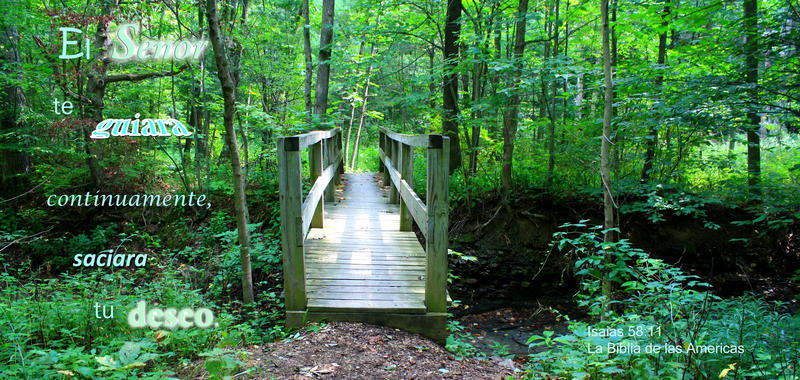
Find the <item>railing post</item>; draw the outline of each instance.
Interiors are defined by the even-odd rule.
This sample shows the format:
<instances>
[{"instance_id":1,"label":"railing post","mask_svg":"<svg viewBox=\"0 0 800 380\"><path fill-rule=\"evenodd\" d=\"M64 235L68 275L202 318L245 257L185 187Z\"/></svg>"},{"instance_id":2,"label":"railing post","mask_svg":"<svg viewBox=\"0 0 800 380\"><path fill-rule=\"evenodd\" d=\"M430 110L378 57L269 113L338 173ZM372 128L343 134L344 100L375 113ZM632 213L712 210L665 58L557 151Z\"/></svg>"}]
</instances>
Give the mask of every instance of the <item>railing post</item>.
<instances>
[{"instance_id":1,"label":"railing post","mask_svg":"<svg viewBox=\"0 0 800 380\"><path fill-rule=\"evenodd\" d=\"M383 145L383 149L387 158L391 159L393 155L392 146L393 146L392 142L393 140L388 135L384 134ZM388 170L384 165L382 170L384 174L383 179L383 186L387 186L391 185L391 178Z\"/></svg>"},{"instance_id":2,"label":"railing post","mask_svg":"<svg viewBox=\"0 0 800 380\"><path fill-rule=\"evenodd\" d=\"M286 324L291 327L298 326L303 322L297 316L304 312L306 307L306 301L303 246L301 209L302 210L301 154L298 137L278 137L279 182L279 192L281 219L281 236L283 255L285 305L287 312Z\"/></svg>"},{"instance_id":3,"label":"railing post","mask_svg":"<svg viewBox=\"0 0 800 380\"><path fill-rule=\"evenodd\" d=\"M385 154L388 154L385 147L386 136L383 130L379 131L379 151L383 150ZM385 186L386 178L386 172L385 167L379 153L379 170L377 171L384 173L384 184Z\"/></svg>"},{"instance_id":4,"label":"railing post","mask_svg":"<svg viewBox=\"0 0 800 380\"><path fill-rule=\"evenodd\" d=\"M391 140L392 149L392 153L391 162L393 167L399 172L400 170L399 163L401 152L399 148L402 144L398 141L394 140ZM390 197L389 202L393 204L397 204L399 199L399 191L393 182L390 191Z\"/></svg>"},{"instance_id":5,"label":"railing post","mask_svg":"<svg viewBox=\"0 0 800 380\"><path fill-rule=\"evenodd\" d=\"M320 177L324 168L323 145L326 140L322 140L310 146L309 153L309 162L311 182L313 184L319 176ZM324 223L323 219L324 199L320 199L313 215L311 223L311 227L316 228L323 228Z\"/></svg>"},{"instance_id":6,"label":"railing post","mask_svg":"<svg viewBox=\"0 0 800 380\"><path fill-rule=\"evenodd\" d=\"M400 166L399 170L401 175L401 178L407 182L413 191L414 182L413 177L413 146L404 144L401 144L400 155ZM404 200L401 197L400 202L400 231L411 231L412 227L413 219Z\"/></svg>"},{"instance_id":7,"label":"railing post","mask_svg":"<svg viewBox=\"0 0 800 380\"><path fill-rule=\"evenodd\" d=\"M335 136L332 138L323 140L324 144L324 154L325 158L323 162L323 170L330 165L334 163L337 158L335 146L336 138ZM337 169L332 180L329 183L324 192L324 201L329 202L333 202L335 193L336 179L338 176L338 169Z\"/></svg>"},{"instance_id":8,"label":"railing post","mask_svg":"<svg viewBox=\"0 0 800 380\"><path fill-rule=\"evenodd\" d=\"M427 153L427 196L428 220L426 246L427 257L426 268L425 301L428 312L446 312L447 303L446 297L447 264L448 242L448 228L449 196L448 192L449 180L449 139L440 135L430 135Z\"/></svg>"},{"instance_id":9,"label":"railing post","mask_svg":"<svg viewBox=\"0 0 800 380\"><path fill-rule=\"evenodd\" d=\"M336 148L335 150L336 154L336 157L341 157L339 160L339 169L337 173L336 180L336 185L339 185L341 181L340 175L345 173L345 169L344 156L342 153L343 145L343 134L340 128L337 134L337 139L335 144Z\"/></svg>"}]
</instances>

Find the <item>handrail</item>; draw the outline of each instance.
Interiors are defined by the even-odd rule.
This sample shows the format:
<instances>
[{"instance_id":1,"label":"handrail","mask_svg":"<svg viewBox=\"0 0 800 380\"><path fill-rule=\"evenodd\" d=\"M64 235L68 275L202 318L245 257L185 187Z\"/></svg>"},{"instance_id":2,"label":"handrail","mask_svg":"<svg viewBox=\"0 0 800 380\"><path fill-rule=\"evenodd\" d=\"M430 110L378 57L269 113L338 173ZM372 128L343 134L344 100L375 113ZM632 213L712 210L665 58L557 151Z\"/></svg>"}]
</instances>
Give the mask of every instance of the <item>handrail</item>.
<instances>
[{"instance_id":1,"label":"handrail","mask_svg":"<svg viewBox=\"0 0 800 380\"><path fill-rule=\"evenodd\" d=\"M297 135L277 138L278 151L281 224L283 255L285 303L287 310L302 311L306 308L305 269L303 251L304 240L311 227L322 228L324 223L323 217L324 201L334 202L335 187L339 180L338 174L343 172L342 153L342 136L340 127L329 131L315 131ZM309 147L309 173L314 182L306 198L302 200L302 151Z\"/></svg>"},{"instance_id":2,"label":"handrail","mask_svg":"<svg viewBox=\"0 0 800 380\"><path fill-rule=\"evenodd\" d=\"M446 312L447 303L446 284L447 277L448 219L449 206L448 202L449 170L449 137L434 134L426 135L408 135L396 133L380 127L379 136L379 149L380 165L384 173L383 184L391 186L389 202L400 204L400 231L412 231L412 220L416 222L426 241L425 247L427 256L426 267L425 303L429 312ZM413 173L414 147L427 148L427 198L425 204L413 190Z\"/></svg>"}]
</instances>

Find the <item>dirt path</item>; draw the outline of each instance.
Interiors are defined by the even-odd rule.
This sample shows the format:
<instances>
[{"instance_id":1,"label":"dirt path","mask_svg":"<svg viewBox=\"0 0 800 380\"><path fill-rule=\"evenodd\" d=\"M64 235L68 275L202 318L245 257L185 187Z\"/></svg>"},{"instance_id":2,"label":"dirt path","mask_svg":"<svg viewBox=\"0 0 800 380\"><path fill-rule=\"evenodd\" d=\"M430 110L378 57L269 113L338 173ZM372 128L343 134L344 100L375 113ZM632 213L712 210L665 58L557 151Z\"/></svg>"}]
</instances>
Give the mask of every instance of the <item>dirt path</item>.
<instances>
[{"instance_id":1,"label":"dirt path","mask_svg":"<svg viewBox=\"0 0 800 380\"><path fill-rule=\"evenodd\" d=\"M463 360L454 360L452 354L437 344L418 335L395 329L355 323L328 323L316 331L301 330L298 338L290 341L278 342L260 348L245 348L247 360L244 370L250 369L248 374L239 378L268 379L415 379L494 379L507 378L515 372L498 361L473 359ZM190 378L208 378L204 374Z\"/></svg>"}]
</instances>

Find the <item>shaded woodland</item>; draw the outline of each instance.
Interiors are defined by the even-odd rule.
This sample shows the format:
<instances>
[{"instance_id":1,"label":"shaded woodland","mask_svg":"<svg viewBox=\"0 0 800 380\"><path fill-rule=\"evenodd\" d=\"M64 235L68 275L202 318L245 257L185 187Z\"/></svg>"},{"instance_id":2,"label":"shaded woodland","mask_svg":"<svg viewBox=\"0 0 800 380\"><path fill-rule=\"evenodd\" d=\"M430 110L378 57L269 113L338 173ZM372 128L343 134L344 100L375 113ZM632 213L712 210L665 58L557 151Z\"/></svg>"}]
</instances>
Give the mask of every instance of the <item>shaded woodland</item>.
<instances>
[{"instance_id":1,"label":"shaded woodland","mask_svg":"<svg viewBox=\"0 0 800 380\"><path fill-rule=\"evenodd\" d=\"M277 137L341 128L344 169L348 172L379 172L379 127L403 134L439 134L449 137L449 290L452 297L446 346L453 360L481 358L522 378L800 378L800 304L800 4L795 0L446 0L269 0L143 1L4 0L0 7L0 378L169 378L270 376L247 359L247 347L303 337L326 327L314 324L301 331L285 328ZM137 301L214 310L218 326L210 329L131 330L124 315ZM200 59L110 59L119 25L135 24L134 40L209 41ZM49 205L50 196L117 194L189 194L206 195L211 207L85 207ZM192 136L92 138L92 132L104 119L179 119ZM90 268L72 266L75 254L148 254L146 267ZM683 348L658 352L607 352L588 349L618 344L645 348L648 344ZM426 193L425 154L416 152L413 190ZM95 318L95 305L117 306L116 318ZM307 155L303 157L304 192L310 189ZM382 376L403 376L402 368L383 369ZM75 28L69 47L61 28ZM706 345L716 351L699 353L687 348ZM623 330L621 338L591 332ZM81 57L62 60L66 50ZM430 378L450 376L440 370Z\"/></svg>"}]
</instances>

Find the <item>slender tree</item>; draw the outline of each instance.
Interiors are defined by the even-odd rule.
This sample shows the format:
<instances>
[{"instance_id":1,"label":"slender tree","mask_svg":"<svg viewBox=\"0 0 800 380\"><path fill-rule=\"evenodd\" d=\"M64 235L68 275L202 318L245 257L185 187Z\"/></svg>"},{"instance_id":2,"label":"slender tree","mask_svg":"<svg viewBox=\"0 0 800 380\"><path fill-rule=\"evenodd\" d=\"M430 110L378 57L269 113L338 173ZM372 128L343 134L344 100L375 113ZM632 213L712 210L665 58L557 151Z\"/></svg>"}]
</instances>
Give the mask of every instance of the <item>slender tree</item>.
<instances>
[{"instance_id":1,"label":"slender tree","mask_svg":"<svg viewBox=\"0 0 800 380\"><path fill-rule=\"evenodd\" d=\"M309 0L303 0L301 9L301 13L303 20L303 43L305 64L304 89L304 101L306 113L306 121L310 124L312 112L312 102L311 95L312 83L313 67L311 47L310 36L310 21Z\"/></svg>"},{"instance_id":2,"label":"slender tree","mask_svg":"<svg viewBox=\"0 0 800 380\"><path fill-rule=\"evenodd\" d=\"M450 138L450 173L454 172L461 164L461 156L459 138L458 113L458 77L456 70L459 55L458 42L461 27L460 20L462 9L462 0L447 0L446 21L444 37L444 46L443 55L445 71L442 88L443 94L443 105L442 132Z\"/></svg>"},{"instance_id":3,"label":"slender tree","mask_svg":"<svg viewBox=\"0 0 800 380\"><path fill-rule=\"evenodd\" d=\"M335 0L323 0L322 19L320 38L320 46L318 58L318 65L313 114L317 121L322 122L328 106L328 93L330 73L330 61L332 52L333 40L333 29Z\"/></svg>"},{"instance_id":4,"label":"slender tree","mask_svg":"<svg viewBox=\"0 0 800 380\"><path fill-rule=\"evenodd\" d=\"M27 100L20 86L9 81L0 84L0 136L0 142L3 146L0 150L2 154L0 165L0 182L5 190L11 190L15 187L13 183L21 183L17 179L9 180L17 175L30 171L30 155L19 149L19 144L13 136L22 126L19 115L27 108ZM22 71L19 70L20 62L18 47L20 36L15 25L12 24L4 27L0 32L2 39L0 46L0 69L2 73L16 79L19 83L23 83Z\"/></svg>"},{"instance_id":5,"label":"slender tree","mask_svg":"<svg viewBox=\"0 0 800 380\"><path fill-rule=\"evenodd\" d=\"M522 61L526 42L525 37L527 21L527 14L528 0L520 0L518 6L516 17L515 30L514 49L513 53L514 63L512 85L513 90L508 102L510 106L503 112L503 159L501 176L502 188L507 191L511 190L513 185L512 180L513 158L514 143L518 125L518 109L520 102L520 97L518 93L522 68L524 64Z\"/></svg>"},{"instance_id":6,"label":"slender tree","mask_svg":"<svg viewBox=\"0 0 800 380\"><path fill-rule=\"evenodd\" d=\"M670 2L666 0L661 15L661 27L663 28L659 36L659 43L657 57L657 62L659 73L656 77L654 82L656 89L659 93L663 93L662 89L664 78L664 66L666 62L667 50L667 37L669 21L668 18L670 14ZM658 124L652 123L648 131L644 164L642 170L640 177L642 182L648 181L654 164L656 149L658 145Z\"/></svg>"},{"instance_id":7,"label":"slender tree","mask_svg":"<svg viewBox=\"0 0 800 380\"><path fill-rule=\"evenodd\" d=\"M744 46L745 60L744 71L744 80L748 85L749 104L746 112L747 126L747 161L748 183L751 193L759 194L760 170L760 117L756 111L758 100L758 35L757 0L743 0L745 37Z\"/></svg>"},{"instance_id":8,"label":"slender tree","mask_svg":"<svg viewBox=\"0 0 800 380\"><path fill-rule=\"evenodd\" d=\"M601 0L602 38L602 45L604 80L604 108L602 130L600 162L601 185L603 190L604 218L604 242L611 242L615 240L615 235L610 229L615 227L614 212L615 207L612 193L610 163L609 161L612 111L613 105L613 87L609 38L608 0ZM610 297L612 292L612 284L606 272L603 282L603 291L605 302L603 310L608 310ZM606 250L604 254L606 262L612 259L611 254Z\"/></svg>"},{"instance_id":9,"label":"slender tree","mask_svg":"<svg viewBox=\"0 0 800 380\"><path fill-rule=\"evenodd\" d=\"M219 19L216 0L207 0L206 9L209 26L209 35L218 71L218 75L222 88L224 104L223 122L228 142L234 181L234 202L240 248L240 259L242 271L242 282L243 300L246 305L254 302L249 242L249 234L247 228L247 208L239 150L234 123L236 110L235 106L236 98L236 87L232 76L224 43L219 24Z\"/></svg>"},{"instance_id":10,"label":"slender tree","mask_svg":"<svg viewBox=\"0 0 800 380\"><path fill-rule=\"evenodd\" d=\"M358 126L355 139L353 146L353 152L350 167L355 169L357 161L359 144L362 128L365 122L366 116L366 110L368 102L369 92L371 80L371 76L374 65L372 60L374 59L376 52L376 45L373 43L370 50L370 63L366 72L366 81L364 88ZM376 25L380 25L380 16L378 16Z\"/></svg>"},{"instance_id":11,"label":"slender tree","mask_svg":"<svg viewBox=\"0 0 800 380\"><path fill-rule=\"evenodd\" d=\"M344 160L345 165L349 162L349 158L350 144L352 129L355 118L355 113L357 108L358 102L356 101L357 97L358 90L358 86L356 83L351 100L351 112L345 139ZM359 58L363 57L364 53L365 46L365 42L363 40L360 44L359 53Z\"/></svg>"}]
</instances>

